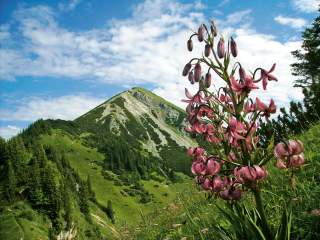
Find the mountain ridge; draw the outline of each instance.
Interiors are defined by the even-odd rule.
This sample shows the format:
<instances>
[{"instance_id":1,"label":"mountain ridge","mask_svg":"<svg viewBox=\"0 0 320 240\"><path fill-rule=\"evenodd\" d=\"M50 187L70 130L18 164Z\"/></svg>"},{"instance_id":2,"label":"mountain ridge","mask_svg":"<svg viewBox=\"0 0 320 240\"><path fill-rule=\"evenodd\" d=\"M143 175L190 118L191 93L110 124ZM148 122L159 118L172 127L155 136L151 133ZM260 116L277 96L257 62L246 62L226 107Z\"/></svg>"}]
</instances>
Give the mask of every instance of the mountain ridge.
<instances>
[{"instance_id":1,"label":"mountain ridge","mask_svg":"<svg viewBox=\"0 0 320 240\"><path fill-rule=\"evenodd\" d=\"M116 95L72 121L56 120L38 120L16 137L7 142L1 142L0 150L9 150L8 159L0 163L0 169L10 169L0 176L0 210L1 214L0 239L19 239L24 236L29 236L29 239L45 239L45 235L56 235L76 229L79 239L105 239L101 236L116 237L114 229L119 229L123 226L137 224L142 213L147 214L173 201L178 193L190 183L190 160L185 153L187 147L195 145L195 140L188 137L184 131L185 121L185 111L147 90L140 88L133 88ZM20 223L23 229L17 232L15 238L7 228L7 223L18 227ZM47 186L52 186L53 190L48 197L43 198L48 190ZM4 189L11 185L10 200ZM24 157L19 164L15 163L18 154ZM25 172L22 179L18 172ZM64 203L56 205L55 201ZM57 199L52 202L48 199ZM101 218L104 222L101 227Z\"/></svg>"}]
</instances>

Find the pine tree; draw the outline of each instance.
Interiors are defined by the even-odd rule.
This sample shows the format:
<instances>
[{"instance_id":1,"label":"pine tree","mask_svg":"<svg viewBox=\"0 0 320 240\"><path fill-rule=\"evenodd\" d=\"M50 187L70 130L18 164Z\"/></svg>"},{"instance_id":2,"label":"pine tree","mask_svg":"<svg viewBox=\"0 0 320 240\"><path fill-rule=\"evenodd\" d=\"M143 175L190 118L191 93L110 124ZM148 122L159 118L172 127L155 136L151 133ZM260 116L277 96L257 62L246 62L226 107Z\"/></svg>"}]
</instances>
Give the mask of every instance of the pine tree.
<instances>
[{"instance_id":1,"label":"pine tree","mask_svg":"<svg viewBox=\"0 0 320 240\"><path fill-rule=\"evenodd\" d=\"M297 63L292 64L292 71L294 75L299 77L294 86L302 88L304 96L304 106L306 109L305 115L306 114L309 121L320 121L320 70L319 66L320 60L320 16L318 16L313 22L311 27L305 29L302 36L303 42L302 46L302 50L297 50L292 53L295 58L297 59ZM320 8L318 12L320 13Z\"/></svg>"},{"instance_id":2,"label":"pine tree","mask_svg":"<svg viewBox=\"0 0 320 240\"><path fill-rule=\"evenodd\" d=\"M87 177L87 183L88 191L89 199L93 201L94 201L96 200L95 193L92 188L91 178L89 174Z\"/></svg>"},{"instance_id":3,"label":"pine tree","mask_svg":"<svg viewBox=\"0 0 320 240\"><path fill-rule=\"evenodd\" d=\"M88 188L85 181L84 183L81 179L79 182L79 200L80 210L85 216L88 222L91 222L91 218L90 214L89 203Z\"/></svg>"},{"instance_id":4,"label":"pine tree","mask_svg":"<svg viewBox=\"0 0 320 240\"><path fill-rule=\"evenodd\" d=\"M7 156L6 143L5 138L4 140L1 136L0 139L0 166L3 166L5 164Z\"/></svg>"},{"instance_id":5,"label":"pine tree","mask_svg":"<svg viewBox=\"0 0 320 240\"><path fill-rule=\"evenodd\" d=\"M6 193L6 195L8 202L14 202L16 198L16 179L13 167L12 166L11 159L7 159L6 161L6 165L5 170L7 174L5 187Z\"/></svg>"},{"instance_id":6,"label":"pine tree","mask_svg":"<svg viewBox=\"0 0 320 240\"><path fill-rule=\"evenodd\" d=\"M64 211L64 217L63 215L65 222L66 220L66 230L68 230L71 228L72 224L72 210L70 197L69 190L66 183L61 182L60 187L61 190L60 190L62 198L62 204Z\"/></svg>"},{"instance_id":7,"label":"pine tree","mask_svg":"<svg viewBox=\"0 0 320 240\"><path fill-rule=\"evenodd\" d=\"M106 212L112 223L115 224L115 220L114 211L113 209L111 200L108 200L107 205Z\"/></svg>"},{"instance_id":8,"label":"pine tree","mask_svg":"<svg viewBox=\"0 0 320 240\"><path fill-rule=\"evenodd\" d=\"M17 184L23 185L26 181L26 177L27 177L25 169L26 169L26 165L28 161L28 156L23 140L20 136L19 136L10 140L7 144L7 149L9 157L11 160L12 166L14 170L17 179Z\"/></svg>"}]
</instances>

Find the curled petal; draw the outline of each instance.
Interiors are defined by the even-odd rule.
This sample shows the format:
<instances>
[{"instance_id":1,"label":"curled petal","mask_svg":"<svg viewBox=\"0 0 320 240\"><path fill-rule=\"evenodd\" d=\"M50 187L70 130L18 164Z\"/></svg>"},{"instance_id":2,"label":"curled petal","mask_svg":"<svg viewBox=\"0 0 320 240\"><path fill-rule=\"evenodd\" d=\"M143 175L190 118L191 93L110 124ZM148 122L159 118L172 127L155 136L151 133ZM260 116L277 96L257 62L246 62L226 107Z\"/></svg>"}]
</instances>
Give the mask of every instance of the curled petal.
<instances>
[{"instance_id":1,"label":"curled petal","mask_svg":"<svg viewBox=\"0 0 320 240\"><path fill-rule=\"evenodd\" d=\"M212 181L211 183L210 179L206 178L202 184L202 188L205 190L211 190L212 188Z\"/></svg>"},{"instance_id":2,"label":"curled petal","mask_svg":"<svg viewBox=\"0 0 320 240\"><path fill-rule=\"evenodd\" d=\"M185 94L187 98L192 99L193 97L193 95L189 92L187 88L185 88Z\"/></svg>"},{"instance_id":3,"label":"curled petal","mask_svg":"<svg viewBox=\"0 0 320 240\"><path fill-rule=\"evenodd\" d=\"M195 149L191 147L187 149L187 155L189 156L193 156L194 155L194 151Z\"/></svg>"},{"instance_id":4,"label":"curled petal","mask_svg":"<svg viewBox=\"0 0 320 240\"><path fill-rule=\"evenodd\" d=\"M202 162L194 162L192 165L191 170L194 175L204 174L206 170L205 164Z\"/></svg>"},{"instance_id":5,"label":"curled petal","mask_svg":"<svg viewBox=\"0 0 320 240\"><path fill-rule=\"evenodd\" d=\"M221 167L219 163L217 161L210 159L209 161L208 159L207 166L207 171L206 173L213 176L214 175L218 173L220 171Z\"/></svg>"},{"instance_id":6,"label":"curled petal","mask_svg":"<svg viewBox=\"0 0 320 240\"><path fill-rule=\"evenodd\" d=\"M213 178L212 185L212 189L214 192L218 192L222 190L223 186L223 183L220 176L216 176Z\"/></svg>"},{"instance_id":7,"label":"curled petal","mask_svg":"<svg viewBox=\"0 0 320 240\"><path fill-rule=\"evenodd\" d=\"M299 140L290 140L289 139L288 144L290 148L290 154L294 155L298 155L302 153L304 149L303 143Z\"/></svg>"},{"instance_id":8,"label":"curled petal","mask_svg":"<svg viewBox=\"0 0 320 240\"><path fill-rule=\"evenodd\" d=\"M290 152L290 146L286 146L286 144L281 142L282 143L278 143L274 149L274 153L277 158L282 158L288 156L289 156Z\"/></svg>"},{"instance_id":9,"label":"curled petal","mask_svg":"<svg viewBox=\"0 0 320 240\"><path fill-rule=\"evenodd\" d=\"M280 169L286 169L287 168L285 162L281 159L277 159L276 167Z\"/></svg>"},{"instance_id":10,"label":"curled petal","mask_svg":"<svg viewBox=\"0 0 320 240\"><path fill-rule=\"evenodd\" d=\"M298 155L294 155L289 158L288 166L291 167L298 167L304 164L305 160L304 158L304 154L302 153Z\"/></svg>"},{"instance_id":11,"label":"curled petal","mask_svg":"<svg viewBox=\"0 0 320 240\"><path fill-rule=\"evenodd\" d=\"M205 150L204 149L200 147L196 147L194 151L194 152L196 156L200 156L204 154L205 152Z\"/></svg>"},{"instance_id":12,"label":"curled petal","mask_svg":"<svg viewBox=\"0 0 320 240\"><path fill-rule=\"evenodd\" d=\"M256 101L256 105L258 109L258 110L263 111L264 111L268 108L267 107L257 96Z\"/></svg>"}]
</instances>

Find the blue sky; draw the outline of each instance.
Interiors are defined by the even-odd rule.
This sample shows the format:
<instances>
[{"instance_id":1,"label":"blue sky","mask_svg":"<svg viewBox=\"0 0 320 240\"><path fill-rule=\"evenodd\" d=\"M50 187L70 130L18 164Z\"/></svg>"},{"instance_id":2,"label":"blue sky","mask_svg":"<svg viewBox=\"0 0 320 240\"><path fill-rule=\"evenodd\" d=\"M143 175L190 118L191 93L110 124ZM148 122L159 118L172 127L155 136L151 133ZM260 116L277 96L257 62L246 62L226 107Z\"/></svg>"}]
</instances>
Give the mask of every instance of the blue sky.
<instances>
[{"instance_id":1,"label":"blue sky","mask_svg":"<svg viewBox=\"0 0 320 240\"><path fill-rule=\"evenodd\" d=\"M71 120L84 113L113 95L134 86L142 86L181 106L185 86L193 90L181 76L181 70L192 54L200 54L200 49L190 53L185 50L185 43L188 36L201 23L214 18L223 37L233 35L239 45L239 58L249 70L260 65L268 69L273 62L277 63L276 74L280 81L276 84L272 83L267 94L260 96L264 101L274 97L279 106L286 106L290 100L301 100L302 95L299 89L292 88L293 78L290 73L290 64L295 61L289 53L301 46L301 31L310 24L317 15L317 0L262 1L234 0L180 1L176 0L86 1L82 0L58 1L26 1L0 0L0 136L7 138L15 134L32 122L40 118L58 118Z\"/></svg>"}]
</instances>

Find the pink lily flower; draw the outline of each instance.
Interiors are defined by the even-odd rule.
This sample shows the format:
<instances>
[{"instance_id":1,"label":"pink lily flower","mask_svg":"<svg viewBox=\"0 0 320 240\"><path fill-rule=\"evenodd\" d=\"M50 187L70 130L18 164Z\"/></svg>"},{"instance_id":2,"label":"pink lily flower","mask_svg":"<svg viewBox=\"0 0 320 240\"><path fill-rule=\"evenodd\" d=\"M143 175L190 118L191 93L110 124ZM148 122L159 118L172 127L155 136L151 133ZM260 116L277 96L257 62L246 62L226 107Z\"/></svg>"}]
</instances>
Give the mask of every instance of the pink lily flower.
<instances>
[{"instance_id":1,"label":"pink lily flower","mask_svg":"<svg viewBox=\"0 0 320 240\"><path fill-rule=\"evenodd\" d=\"M305 160L304 158L304 154L302 153L298 155L294 155L290 157L288 163L288 167L298 167L304 164Z\"/></svg>"},{"instance_id":2,"label":"pink lily flower","mask_svg":"<svg viewBox=\"0 0 320 240\"><path fill-rule=\"evenodd\" d=\"M302 153L304 149L303 143L299 140L290 140L289 139L288 144L290 148L290 154L294 155L298 155Z\"/></svg>"},{"instance_id":3,"label":"pink lily flower","mask_svg":"<svg viewBox=\"0 0 320 240\"><path fill-rule=\"evenodd\" d=\"M223 183L220 176L216 176L213 178L212 185L212 189L214 192L218 192L222 190L223 186Z\"/></svg>"},{"instance_id":4,"label":"pink lily flower","mask_svg":"<svg viewBox=\"0 0 320 240\"><path fill-rule=\"evenodd\" d=\"M205 190L211 190L212 188L212 183L210 179L206 178L202 184L202 188Z\"/></svg>"},{"instance_id":5,"label":"pink lily flower","mask_svg":"<svg viewBox=\"0 0 320 240\"><path fill-rule=\"evenodd\" d=\"M263 89L266 90L266 88L268 81L272 81L272 80L276 81L278 80L275 76L271 74L274 70L276 66L275 62L270 69L271 70L267 71L263 69L261 71L261 75L260 79L262 80Z\"/></svg>"},{"instance_id":6,"label":"pink lily flower","mask_svg":"<svg viewBox=\"0 0 320 240\"><path fill-rule=\"evenodd\" d=\"M256 100L256 105L257 109L263 112L264 114L262 115L266 117L266 118L270 117L270 115L276 112L276 106L273 99L270 100L269 106L268 106L265 104L257 97Z\"/></svg>"},{"instance_id":7,"label":"pink lily flower","mask_svg":"<svg viewBox=\"0 0 320 240\"><path fill-rule=\"evenodd\" d=\"M206 171L206 167L204 162L200 161L195 161L197 162L193 162L191 169L192 173L195 175L205 174Z\"/></svg>"},{"instance_id":8,"label":"pink lily flower","mask_svg":"<svg viewBox=\"0 0 320 240\"><path fill-rule=\"evenodd\" d=\"M207 163L206 175L207 174L212 176L215 175L220 171L221 167L219 163L218 161L217 163L217 161L213 159L209 159Z\"/></svg>"}]
</instances>

